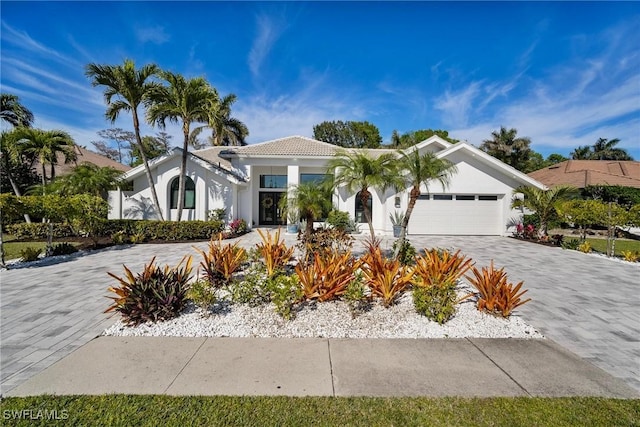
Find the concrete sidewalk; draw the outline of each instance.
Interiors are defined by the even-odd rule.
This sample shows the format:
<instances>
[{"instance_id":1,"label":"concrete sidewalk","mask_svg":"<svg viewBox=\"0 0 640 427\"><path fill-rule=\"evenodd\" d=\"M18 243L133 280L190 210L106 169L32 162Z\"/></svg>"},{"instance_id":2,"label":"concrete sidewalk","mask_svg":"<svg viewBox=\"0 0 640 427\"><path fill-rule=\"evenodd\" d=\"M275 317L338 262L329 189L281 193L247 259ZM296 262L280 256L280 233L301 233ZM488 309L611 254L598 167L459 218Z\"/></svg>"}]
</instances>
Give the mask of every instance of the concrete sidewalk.
<instances>
[{"instance_id":1,"label":"concrete sidewalk","mask_svg":"<svg viewBox=\"0 0 640 427\"><path fill-rule=\"evenodd\" d=\"M597 396L623 398L639 398L640 394L626 384L549 340L495 339L333 339L217 338L133 337L105 337L95 339L9 392L8 396L124 393L135 394L202 395L375 396L463 396L467 397L518 396L558 397L563 396Z\"/></svg>"}]
</instances>

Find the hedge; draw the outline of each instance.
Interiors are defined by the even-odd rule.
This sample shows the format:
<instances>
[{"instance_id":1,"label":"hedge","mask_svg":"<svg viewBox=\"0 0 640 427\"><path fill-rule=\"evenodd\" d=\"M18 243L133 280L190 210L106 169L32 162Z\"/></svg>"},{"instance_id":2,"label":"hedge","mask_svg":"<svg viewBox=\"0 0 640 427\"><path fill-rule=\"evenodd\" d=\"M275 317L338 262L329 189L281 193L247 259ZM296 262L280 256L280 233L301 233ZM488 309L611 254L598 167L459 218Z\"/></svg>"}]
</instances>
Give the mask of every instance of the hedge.
<instances>
[{"instance_id":1,"label":"hedge","mask_svg":"<svg viewBox=\"0 0 640 427\"><path fill-rule=\"evenodd\" d=\"M179 222L144 220L105 220L100 229L99 236L110 236L120 231L129 236L136 234L143 235L145 239L158 240L204 240L209 239L224 230L225 225L223 221L185 221ZM47 237L48 224L42 223L20 223L6 226L8 233L19 239L38 239ZM68 224L53 223L53 237L69 237L79 235Z\"/></svg>"}]
</instances>

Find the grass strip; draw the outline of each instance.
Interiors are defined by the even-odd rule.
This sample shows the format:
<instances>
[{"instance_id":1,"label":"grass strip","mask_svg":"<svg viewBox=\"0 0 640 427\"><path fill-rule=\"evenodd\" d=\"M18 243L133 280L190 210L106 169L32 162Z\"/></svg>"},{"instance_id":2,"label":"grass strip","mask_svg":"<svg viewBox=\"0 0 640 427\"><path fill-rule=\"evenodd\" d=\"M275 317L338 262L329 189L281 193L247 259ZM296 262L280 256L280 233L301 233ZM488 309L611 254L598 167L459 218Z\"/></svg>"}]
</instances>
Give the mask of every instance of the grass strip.
<instances>
[{"instance_id":1,"label":"grass strip","mask_svg":"<svg viewBox=\"0 0 640 427\"><path fill-rule=\"evenodd\" d=\"M273 397L217 396L182 397L159 395L44 396L6 398L1 401L2 425L31 426L69 425L150 426L194 426L205 425L228 426L430 426L583 426L640 426L640 400L629 400L597 398L400 398L338 397Z\"/></svg>"},{"instance_id":2,"label":"grass strip","mask_svg":"<svg viewBox=\"0 0 640 427\"><path fill-rule=\"evenodd\" d=\"M640 251L640 241L632 240L628 240L616 239L615 244L615 256L622 256L622 251ZM587 238L586 240L590 243L593 249L597 251L602 253L606 253L606 247L607 243L606 239Z\"/></svg>"}]
</instances>

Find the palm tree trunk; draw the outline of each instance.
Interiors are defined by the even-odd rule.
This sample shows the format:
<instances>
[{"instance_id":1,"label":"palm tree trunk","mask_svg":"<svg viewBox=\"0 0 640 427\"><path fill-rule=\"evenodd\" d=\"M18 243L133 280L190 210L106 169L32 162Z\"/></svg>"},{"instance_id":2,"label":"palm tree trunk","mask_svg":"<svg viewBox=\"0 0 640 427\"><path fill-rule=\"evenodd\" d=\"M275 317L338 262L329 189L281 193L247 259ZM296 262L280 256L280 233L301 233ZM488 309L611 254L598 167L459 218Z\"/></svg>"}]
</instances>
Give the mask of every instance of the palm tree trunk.
<instances>
[{"instance_id":1,"label":"palm tree trunk","mask_svg":"<svg viewBox=\"0 0 640 427\"><path fill-rule=\"evenodd\" d=\"M309 238L313 232L314 217L313 214L307 214L305 220L306 218L306 227L305 232L307 236L307 238Z\"/></svg>"},{"instance_id":2,"label":"palm tree trunk","mask_svg":"<svg viewBox=\"0 0 640 427\"><path fill-rule=\"evenodd\" d=\"M183 122L183 132L184 136L183 149L181 161L179 182L178 197L178 206L177 221L180 221L182 216L184 201L184 193L186 177L186 165L188 149L189 137L189 125L187 122Z\"/></svg>"},{"instance_id":3,"label":"palm tree trunk","mask_svg":"<svg viewBox=\"0 0 640 427\"><path fill-rule=\"evenodd\" d=\"M420 194L420 186L414 186L410 193L410 198L407 209L404 216L401 226L401 233L397 243L394 255L395 258L398 258L400 252L404 246L409 221L415 206L417 200Z\"/></svg>"},{"instance_id":4,"label":"palm tree trunk","mask_svg":"<svg viewBox=\"0 0 640 427\"><path fill-rule=\"evenodd\" d=\"M50 168L51 166L50 182L53 182L55 177L55 168L54 163L51 163Z\"/></svg>"},{"instance_id":5,"label":"palm tree trunk","mask_svg":"<svg viewBox=\"0 0 640 427\"><path fill-rule=\"evenodd\" d=\"M374 229L372 223L371 213L368 207L368 201L371 196L367 188L363 188L360 193L360 197L363 205L363 211L368 224L372 241L375 239L375 234Z\"/></svg>"},{"instance_id":6,"label":"palm tree trunk","mask_svg":"<svg viewBox=\"0 0 640 427\"><path fill-rule=\"evenodd\" d=\"M14 192L17 197L21 197L22 196L18 186L17 185L11 174L9 170L9 166L10 165L6 164L6 170L9 181L12 188ZM29 214L28 213L24 213L25 222L27 223L31 223L31 219Z\"/></svg>"},{"instance_id":7,"label":"palm tree trunk","mask_svg":"<svg viewBox=\"0 0 640 427\"><path fill-rule=\"evenodd\" d=\"M134 108L132 112L133 116L135 136L136 140L144 166L146 175L151 193L153 202L158 215L161 221L165 221L158 200L156 189L148 162L147 158L140 135L139 126L139 122L138 118L137 109Z\"/></svg>"}]
</instances>

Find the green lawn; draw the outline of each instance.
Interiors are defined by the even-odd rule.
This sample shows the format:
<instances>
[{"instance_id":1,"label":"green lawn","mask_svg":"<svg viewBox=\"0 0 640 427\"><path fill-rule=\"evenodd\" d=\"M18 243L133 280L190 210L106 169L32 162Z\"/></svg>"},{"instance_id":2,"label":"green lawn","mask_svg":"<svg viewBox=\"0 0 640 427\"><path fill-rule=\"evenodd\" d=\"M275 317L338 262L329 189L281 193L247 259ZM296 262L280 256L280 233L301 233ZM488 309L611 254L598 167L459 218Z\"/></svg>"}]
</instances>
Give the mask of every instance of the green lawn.
<instances>
[{"instance_id":1,"label":"green lawn","mask_svg":"<svg viewBox=\"0 0 640 427\"><path fill-rule=\"evenodd\" d=\"M615 244L615 256L622 256L622 251L640 251L640 241L634 240L630 240L616 239ZM602 253L606 253L606 239L592 238L585 239L589 242L594 250Z\"/></svg>"},{"instance_id":2,"label":"green lawn","mask_svg":"<svg viewBox=\"0 0 640 427\"><path fill-rule=\"evenodd\" d=\"M4 425L42 426L56 424L50 420L40 419L15 420L11 418L19 414L32 418L57 415L59 425L159 426L208 425L225 426L305 426L309 425L332 426L552 426L640 426L640 400L626 400L595 398L381 398L281 397L231 397L225 396L189 397L119 395L100 396L40 396L24 398L5 398L1 404Z\"/></svg>"},{"instance_id":3,"label":"green lawn","mask_svg":"<svg viewBox=\"0 0 640 427\"><path fill-rule=\"evenodd\" d=\"M21 251L28 247L39 248L43 250L46 246L46 242L18 242L10 241L3 244L5 255L5 260L10 260L22 257L21 256Z\"/></svg>"}]
</instances>

